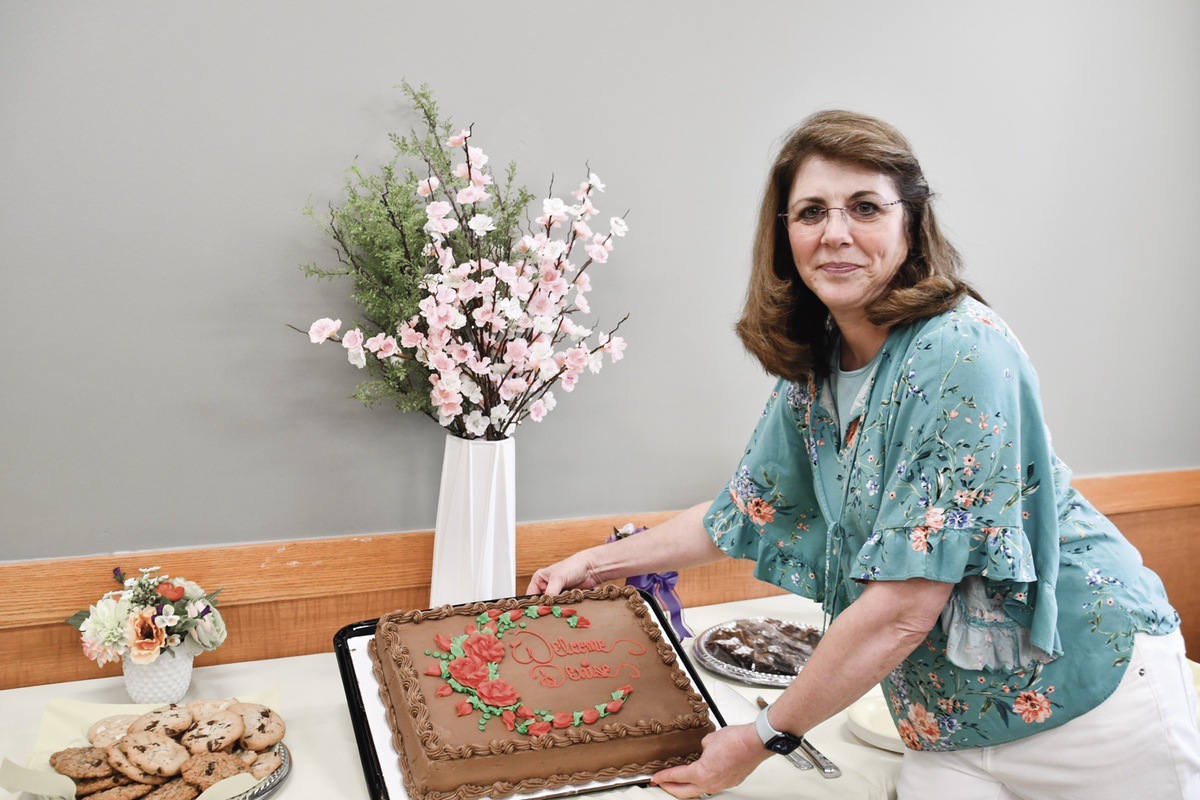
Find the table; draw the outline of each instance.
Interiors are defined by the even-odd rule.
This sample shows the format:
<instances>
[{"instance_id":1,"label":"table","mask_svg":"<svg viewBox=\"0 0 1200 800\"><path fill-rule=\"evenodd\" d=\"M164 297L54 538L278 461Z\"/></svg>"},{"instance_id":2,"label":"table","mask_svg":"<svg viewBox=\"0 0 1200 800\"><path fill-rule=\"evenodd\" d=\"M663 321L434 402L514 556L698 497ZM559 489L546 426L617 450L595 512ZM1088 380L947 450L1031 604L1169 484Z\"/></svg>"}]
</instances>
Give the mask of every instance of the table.
<instances>
[{"instance_id":1,"label":"table","mask_svg":"<svg viewBox=\"0 0 1200 800\"><path fill-rule=\"evenodd\" d=\"M264 692L278 685L281 710L288 726L286 741L294 759L291 774L273 798L292 800L368 797L336 659L332 652L311 655L195 668L187 698L233 696ZM791 800L889 800L894 797L901 756L863 744L849 732L845 712L814 728L807 737L842 769L843 777L824 780L815 770L799 771L781 756L768 759L742 785L720 795L729 800L773 800L785 796ZM105 678L0 691L0 755L24 764L49 699L57 697L96 703L128 702L121 678ZM820 626L820 608L808 600L788 595L686 609L685 619L697 634L710 626L735 618L761 616L785 618ZM598 800L665 800L670 797L660 789L635 787L590 795ZM706 684L722 681L751 702L759 694L773 701L781 691L729 682L701 669L697 670ZM0 789L0 800L30 799Z\"/></svg>"}]
</instances>

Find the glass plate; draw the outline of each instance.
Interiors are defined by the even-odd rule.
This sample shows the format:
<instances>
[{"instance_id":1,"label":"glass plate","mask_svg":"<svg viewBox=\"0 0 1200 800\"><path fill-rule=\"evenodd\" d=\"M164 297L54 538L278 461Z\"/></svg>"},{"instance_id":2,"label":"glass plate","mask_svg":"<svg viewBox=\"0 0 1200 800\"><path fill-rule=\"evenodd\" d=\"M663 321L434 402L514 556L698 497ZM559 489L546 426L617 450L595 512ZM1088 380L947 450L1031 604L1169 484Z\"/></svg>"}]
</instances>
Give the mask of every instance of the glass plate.
<instances>
[{"instance_id":1,"label":"glass plate","mask_svg":"<svg viewBox=\"0 0 1200 800\"><path fill-rule=\"evenodd\" d=\"M232 800L259 800L266 797L275 792L288 775L290 771L291 761L290 752L284 743L280 742L274 750L280 755L282 763L278 769L247 791L230 799Z\"/></svg>"},{"instance_id":2,"label":"glass plate","mask_svg":"<svg viewBox=\"0 0 1200 800\"><path fill-rule=\"evenodd\" d=\"M709 628L696 638L693 651L698 664L719 675L754 685L774 687L787 687L801 669L820 638L820 631L810 625L764 617L756 617L729 621Z\"/></svg>"}]
</instances>

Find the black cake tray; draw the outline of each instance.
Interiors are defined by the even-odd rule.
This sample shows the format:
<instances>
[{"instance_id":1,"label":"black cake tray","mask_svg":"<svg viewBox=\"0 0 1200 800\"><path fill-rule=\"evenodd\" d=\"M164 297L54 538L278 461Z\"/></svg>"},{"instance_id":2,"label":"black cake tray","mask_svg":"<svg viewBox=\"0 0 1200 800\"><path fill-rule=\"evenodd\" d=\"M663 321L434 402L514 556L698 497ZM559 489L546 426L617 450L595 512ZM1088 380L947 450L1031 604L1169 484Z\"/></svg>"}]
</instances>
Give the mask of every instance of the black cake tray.
<instances>
[{"instance_id":1,"label":"black cake tray","mask_svg":"<svg viewBox=\"0 0 1200 800\"><path fill-rule=\"evenodd\" d=\"M383 716L383 704L379 697L379 685L372 672L368 646L374 636L378 618L350 624L338 631L333 642L369 795L372 800L403 800L407 798L390 734ZM677 660L709 707L710 718L718 729L726 724L699 675L686 656L683 647L657 602L646 592L639 590L639 594L653 612L655 619L675 653ZM511 800L524 800L567 797L635 785L648 785L651 775L647 774L576 786L569 786L532 793L511 795Z\"/></svg>"}]
</instances>

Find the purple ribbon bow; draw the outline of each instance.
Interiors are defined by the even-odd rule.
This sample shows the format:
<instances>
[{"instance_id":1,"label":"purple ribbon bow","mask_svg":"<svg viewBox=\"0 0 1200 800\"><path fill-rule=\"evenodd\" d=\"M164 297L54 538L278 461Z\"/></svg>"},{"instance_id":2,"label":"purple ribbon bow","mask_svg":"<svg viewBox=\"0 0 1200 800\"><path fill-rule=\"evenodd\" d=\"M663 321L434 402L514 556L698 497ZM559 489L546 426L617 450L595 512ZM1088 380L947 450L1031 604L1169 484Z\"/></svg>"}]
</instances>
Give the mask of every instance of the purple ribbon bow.
<instances>
[{"instance_id":1,"label":"purple ribbon bow","mask_svg":"<svg viewBox=\"0 0 1200 800\"><path fill-rule=\"evenodd\" d=\"M682 616L682 606L675 589L678 579L678 574L675 570L659 573L651 573L628 577L625 584L647 592L652 595L669 615L671 625L679 639L692 637L693 633L684 622Z\"/></svg>"},{"instance_id":2,"label":"purple ribbon bow","mask_svg":"<svg viewBox=\"0 0 1200 800\"><path fill-rule=\"evenodd\" d=\"M694 635L682 618L682 604L675 590L678 580L678 571L668 571L659 573L651 573L627 577L626 585L634 587L651 595L668 614L671 626L679 639L689 638ZM625 525L606 540L610 542L647 530L647 528Z\"/></svg>"}]
</instances>

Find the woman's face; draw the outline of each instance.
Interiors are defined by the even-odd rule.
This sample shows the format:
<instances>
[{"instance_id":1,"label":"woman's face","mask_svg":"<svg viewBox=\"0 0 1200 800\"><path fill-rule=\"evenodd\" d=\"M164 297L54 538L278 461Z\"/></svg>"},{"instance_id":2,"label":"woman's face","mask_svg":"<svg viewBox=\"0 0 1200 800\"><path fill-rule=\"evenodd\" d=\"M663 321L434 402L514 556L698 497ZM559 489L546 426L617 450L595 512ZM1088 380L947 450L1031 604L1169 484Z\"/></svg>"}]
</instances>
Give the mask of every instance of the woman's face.
<instances>
[{"instance_id":1,"label":"woman's face","mask_svg":"<svg viewBox=\"0 0 1200 800\"><path fill-rule=\"evenodd\" d=\"M786 205L788 235L795 265L804 284L822 301L840 323L860 315L865 306L884 292L906 257L909 246L903 205L884 205L900 199L891 177L861 166L811 156L803 161L790 190ZM848 209L849 213L833 210L827 213L823 222L807 225L801 220L819 217L821 209Z\"/></svg>"}]
</instances>

